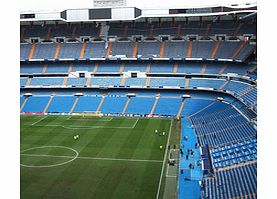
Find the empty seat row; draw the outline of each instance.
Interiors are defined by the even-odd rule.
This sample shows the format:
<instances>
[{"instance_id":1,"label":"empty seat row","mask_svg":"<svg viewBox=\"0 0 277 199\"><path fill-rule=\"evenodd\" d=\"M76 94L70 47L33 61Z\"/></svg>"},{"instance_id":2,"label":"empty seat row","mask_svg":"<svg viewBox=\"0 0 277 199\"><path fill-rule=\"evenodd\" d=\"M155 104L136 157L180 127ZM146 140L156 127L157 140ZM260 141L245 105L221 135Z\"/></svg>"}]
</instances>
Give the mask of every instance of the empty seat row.
<instances>
[{"instance_id":1,"label":"empty seat row","mask_svg":"<svg viewBox=\"0 0 277 199\"><path fill-rule=\"evenodd\" d=\"M254 139L244 140L234 143L216 147L211 150L211 156L213 160L214 169L215 168L223 168L223 167L241 163L257 159L257 143L255 137Z\"/></svg>"},{"instance_id":2,"label":"empty seat row","mask_svg":"<svg viewBox=\"0 0 277 199\"><path fill-rule=\"evenodd\" d=\"M141 58L139 57L148 58L157 58L161 57L170 58L211 58L213 53L216 48L216 42L208 41L197 41L191 42L192 44L191 49L188 41L180 41L176 42L166 41L164 46L162 42L154 41L147 41L139 42L136 46L134 42L111 42L108 46L107 42L101 41L103 42L85 43L49 43L27 44L21 44L20 58L24 60L29 59L77 59L82 58L86 59L91 58L103 58L113 56L117 56L130 58L134 57ZM243 61L255 50L255 45L245 43L245 46L235 55L236 51L239 49L243 42L235 41L221 41L219 47L214 56L215 59L237 59ZM164 53L161 53L162 47Z\"/></svg>"},{"instance_id":3,"label":"empty seat row","mask_svg":"<svg viewBox=\"0 0 277 199\"><path fill-rule=\"evenodd\" d=\"M125 23L109 23L109 30L108 34L112 36L119 36L123 37L135 35L153 36L162 35L166 35L177 36L190 34L209 35L222 34L233 35L239 27L239 31L237 31L237 35L248 34L256 34L256 24L252 23L234 23L230 20L225 20L218 23L214 23L210 21L204 21L200 23L196 21L191 21L187 24L181 21L179 22L166 22L158 23L154 22L150 23L139 22L133 23L123 22ZM33 26L22 25L21 28L22 38L39 37L43 39L47 39L57 37L66 37L73 38L82 36L86 36L99 37L101 26L96 27L95 23L84 23L82 24L59 24L57 25L47 24L43 26L39 25L31 25Z\"/></svg>"},{"instance_id":4,"label":"empty seat row","mask_svg":"<svg viewBox=\"0 0 277 199\"><path fill-rule=\"evenodd\" d=\"M225 71L221 70L225 68L225 64L219 63L203 63L181 62L170 63L156 62L140 62L136 63L128 62L124 62L120 63L116 62L84 63L66 63L60 62L62 63L21 63L20 68L20 74L32 74L39 73L37 74L60 73L68 73L69 68L71 72L84 71L99 73L116 73L132 71L135 72L146 72L149 66L149 73L167 73L176 74L183 73L187 74L192 73L199 74L203 72L203 74L218 74L235 73L241 75L247 75L248 70L253 70L254 66L250 66L245 64L229 64ZM205 70L204 72L203 67Z\"/></svg>"},{"instance_id":5,"label":"empty seat row","mask_svg":"<svg viewBox=\"0 0 277 199\"><path fill-rule=\"evenodd\" d=\"M234 108L228 105L223 103L216 102L208 107L202 110L190 117L199 142L202 146L207 144L212 147L216 147L216 146L235 142L242 139L251 138L255 138L257 134L256 130L253 125L248 121Z\"/></svg>"},{"instance_id":6,"label":"empty seat row","mask_svg":"<svg viewBox=\"0 0 277 199\"><path fill-rule=\"evenodd\" d=\"M201 181L203 186L202 191L203 198L215 199L220 198L242 198L251 199L257 197L257 163L251 163L253 164L248 164L244 166L240 166L233 168L224 170L216 171L214 177L206 178Z\"/></svg>"}]
</instances>

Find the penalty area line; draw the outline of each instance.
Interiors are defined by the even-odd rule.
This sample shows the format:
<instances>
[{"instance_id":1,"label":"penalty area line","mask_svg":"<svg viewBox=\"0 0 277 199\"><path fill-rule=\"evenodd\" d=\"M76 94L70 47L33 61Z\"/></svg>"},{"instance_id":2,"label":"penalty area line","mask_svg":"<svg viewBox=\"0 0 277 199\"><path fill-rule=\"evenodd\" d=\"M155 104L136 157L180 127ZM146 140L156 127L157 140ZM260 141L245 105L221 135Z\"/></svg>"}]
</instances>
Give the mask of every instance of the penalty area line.
<instances>
[{"instance_id":1,"label":"penalty area line","mask_svg":"<svg viewBox=\"0 0 277 199\"><path fill-rule=\"evenodd\" d=\"M46 116L42 118L30 125L32 125L32 126L40 122L48 117L49 116Z\"/></svg>"},{"instance_id":2,"label":"penalty area line","mask_svg":"<svg viewBox=\"0 0 277 199\"><path fill-rule=\"evenodd\" d=\"M139 118L137 118L137 119L133 126L131 127L134 128L135 128L139 120Z\"/></svg>"}]
</instances>

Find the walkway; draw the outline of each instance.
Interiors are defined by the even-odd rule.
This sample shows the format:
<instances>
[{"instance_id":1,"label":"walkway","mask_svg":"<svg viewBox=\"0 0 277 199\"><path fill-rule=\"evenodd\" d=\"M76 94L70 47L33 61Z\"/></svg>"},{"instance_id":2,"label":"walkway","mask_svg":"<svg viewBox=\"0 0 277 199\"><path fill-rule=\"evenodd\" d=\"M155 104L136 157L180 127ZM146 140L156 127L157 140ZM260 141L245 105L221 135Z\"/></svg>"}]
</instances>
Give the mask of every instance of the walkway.
<instances>
[{"instance_id":1,"label":"walkway","mask_svg":"<svg viewBox=\"0 0 277 199\"><path fill-rule=\"evenodd\" d=\"M198 160L201 158L200 151L198 147L195 147L196 142L197 142L195 134L191 126L190 120L186 118L182 118L182 128L180 145L183 152L183 156L180 152L179 176L178 197L180 199L197 199L201 198L201 193L200 184L202 177L202 164L198 164ZM193 150L193 155L187 155L189 149ZM192 165L195 167L192 169L190 169L190 165ZM188 156L188 158L186 161L186 156Z\"/></svg>"}]
</instances>

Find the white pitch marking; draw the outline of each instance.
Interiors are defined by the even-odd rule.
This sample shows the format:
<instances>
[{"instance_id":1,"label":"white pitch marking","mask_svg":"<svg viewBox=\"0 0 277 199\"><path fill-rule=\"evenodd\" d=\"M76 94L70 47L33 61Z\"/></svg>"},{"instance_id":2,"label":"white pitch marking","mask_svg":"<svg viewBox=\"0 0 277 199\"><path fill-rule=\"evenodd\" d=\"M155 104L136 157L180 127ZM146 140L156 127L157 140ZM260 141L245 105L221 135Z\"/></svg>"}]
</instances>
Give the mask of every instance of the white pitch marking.
<instances>
[{"instance_id":1,"label":"white pitch marking","mask_svg":"<svg viewBox=\"0 0 277 199\"><path fill-rule=\"evenodd\" d=\"M72 118L74 119L70 118L72 119L69 118L66 120L75 121L73 120L78 121L95 121L100 122L105 121L103 122L107 121L111 121L111 119L107 120L101 119L103 120L99 119L101 120L94 119L82 118L76 119L78 118Z\"/></svg>"},{"instance_id":2,"label":"white pitch marking","mask_svg":"<svg viewBox=\"0 0 277 199\"><path fill-rule=\"evenodd\" d=\"M136 128L135 127L137 124L139 120L139 118L138 118L132 127L132 128Z\"/></svg>"},{"instance_id":3,"label":"white pitch marking","mask_svg":"<svg viewBox=\"0 0 277 199\"><path fill-rule=\"evenodd\" d=\"M78 159L82 159L95 160L99 160L116 161L120 161L137 162L150 162L157 163L161 163L164 161L158 160L154 160L138 159L129 159L113 158L96 157L91 157L79 156L75 158ZM74 156L66 156L56 155L40 154L33 154L23 153L20 155L24 156L37 157L45 157L62 158L67 158L71 159L76 157Z\"/></svg>"},{"instance_id":4,"label":"white pitch marking","mask_svg":"<svg viewBox=\"0 0 277 199\"><path fill-rule=\"evenodd\" d=\"M166 175L166 177L170 177L175 178L178 176Z\"/></svg>"},{"instance_id":5,"label":"white pitch marking","mask_svg":"<svg viewBox=\"0 0 277 199\"><path fill-rule=\"evenodd\" d=\"M68 120L72 118L74 116L71 116L73 115L69 116L66 120Z\"/></svg>"},{"instance_id":6,"label":"white pitch marking","mask_svg":"<svg viewBox=\"0 0 277 199\"><path fill-rule=\"evenodd\" d=\"M23 150L20 152L22 156L23 155L24 155L24 153L22 154L22 152L30 151L34 149L47 148L62 148L67 149L72 151L76 154L75 156L71 156L70 160L60 163L56 164L48 165L33 165L19 164L24 167L35 168L47 168L51 167L60 166L71 162L75 160L79 155L78 151L77 151L74 149L69 147L61 146L42 146L40 147L34 147L27 149ZM32 156L35 156L35 154L32 154Z\"/></svg>"},{"instance_id":7,"label":"white pitch marking","mask_svg":"<svg viewBox=\"0 0 277 199\"><path fill-rule=\"evenodd\" d=\"M106 118L101 119L103 118L90 117L89 116L87 117L83 117L79 118L81 117L77 118L79 117L73 118L72 119L73 116L73 115L69 117L65 120L86 120L97 121L101 121L99 122L104 121L111 121L114 119L112 117L108 119Z\"/></svg>"},{"instance_id":8,"label":"white pitch marking","mask_svg":"<svg viewBox=\"0 0 277 199\"><path fill-rule=\"evenodd\" d=\"M162 177L163 173L166 160L166 155L168 150L168 146L171 133L173 120L171 119L170 129L167 141L165 155L164 153L164 158L162 166L162 170L161 171L159 183L157 192L156 197L156 199L160 198L159 197L160 190L162 179Z\"/></svg>"},{"instance_id":9,"label":"white pitch marking","mask_svg":"<svg viewBox=\"0 0 277 199\"><path fill-rule=\"evenodd\" d=\"M123 127L119 126L117 127L101 126L75 126L71 125L73 126L56 125L36 125L32 124L32 126L39 127L43 127L47 126L52 127L61 127L67 129L73 129L71 130L78 129L86 129L101 128L109 128L113 129L116 128L131 129L135 128L139 120L139 119L138 117L135 123L134 123L132 127Z\"/></svg>"},{"instance_id":10,"label":"white pitch marking","mask_svg":"<svg viewBox=\"0 0 277 199\"><path fill-rule=\"evenodd\" d=\"M49 116L46 116L42 118L30 125L34 125L47 118Z\"/></svg>"}]
</instances>

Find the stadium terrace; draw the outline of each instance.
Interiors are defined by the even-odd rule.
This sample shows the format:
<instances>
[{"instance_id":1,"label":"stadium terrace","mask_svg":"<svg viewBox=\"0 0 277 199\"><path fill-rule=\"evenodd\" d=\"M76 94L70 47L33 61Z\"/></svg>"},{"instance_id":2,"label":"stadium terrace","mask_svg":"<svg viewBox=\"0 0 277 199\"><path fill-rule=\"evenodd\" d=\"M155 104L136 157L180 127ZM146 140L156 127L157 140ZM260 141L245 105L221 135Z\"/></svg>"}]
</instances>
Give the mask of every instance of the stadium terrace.
<instances>
[{"instance_id":1,"label":"stadium terrace","mask_svg":"<svg viewBox=\"0 0 277 199\"><path fill-rule=\"evenodd\" d=\"M61 11L20 12L20 94L21 142L20 146L21 198L115 198L200 199L257 198L257 29L256 4L244 2L236 5L225 4L193 7L188 5L183 7L162 9L141 9L137 7L112 7L77 9L70 9Z\"/></svg>"}]
</instances>

